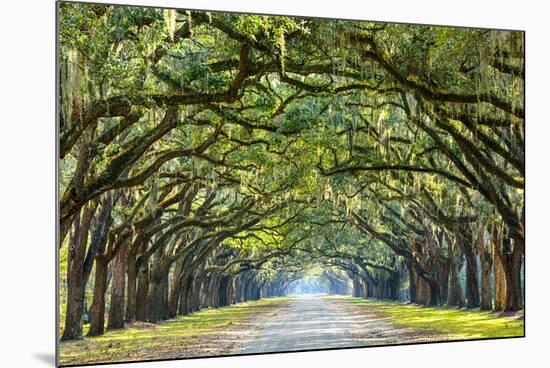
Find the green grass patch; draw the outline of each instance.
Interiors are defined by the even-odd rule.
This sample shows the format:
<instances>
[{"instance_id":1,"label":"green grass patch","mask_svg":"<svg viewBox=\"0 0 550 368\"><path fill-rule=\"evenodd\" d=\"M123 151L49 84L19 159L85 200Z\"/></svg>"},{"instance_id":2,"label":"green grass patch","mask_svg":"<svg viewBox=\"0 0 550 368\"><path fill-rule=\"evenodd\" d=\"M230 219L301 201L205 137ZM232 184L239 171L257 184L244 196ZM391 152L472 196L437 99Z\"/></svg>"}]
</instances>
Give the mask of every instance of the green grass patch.
<instances>
[{"instance_id":1,"label":"green grass patch","mask_svg":"<svg viewBox=\"0 0 550 368\"><path fill-rule=\"evenodd\" d=\"M218 348L227 344L231 337L226 338L222 335L233 329L238 329L239 324L256 315L269 312L286 304L289 298L268 298L257 301L253 301L220 308L204 310L188 316L182 316L170 321L165 321L155 325L151 324L137 324L133 327L112 331L108 331L102 336L71 342L64 342L60 344L60 361L62 365L70 365L125 361L146 360L174 357L194 353L189 349L194 349L195 355L213 355ZM87 334L88 326L84 326L84 334ZM187 349L187 353L182 352Z\"/></svg>"},{"instance_id":2,"label":"green grass patch","mask_svg":"<svg viewBox=\"0 0 550 368\"><path fill-rule=\"evenodd\" d=\"M503 317L491 312L459 309L426 307L404 304L400 302L385 301L357 298L348 298L349 302L356 305L364 305L376 313L389 318L395 325L417 329L424 329L446 334L449 339L455 340L484 338L515 337L524 336L524 320L510 317Z\"/></svg>"}]
</instances>

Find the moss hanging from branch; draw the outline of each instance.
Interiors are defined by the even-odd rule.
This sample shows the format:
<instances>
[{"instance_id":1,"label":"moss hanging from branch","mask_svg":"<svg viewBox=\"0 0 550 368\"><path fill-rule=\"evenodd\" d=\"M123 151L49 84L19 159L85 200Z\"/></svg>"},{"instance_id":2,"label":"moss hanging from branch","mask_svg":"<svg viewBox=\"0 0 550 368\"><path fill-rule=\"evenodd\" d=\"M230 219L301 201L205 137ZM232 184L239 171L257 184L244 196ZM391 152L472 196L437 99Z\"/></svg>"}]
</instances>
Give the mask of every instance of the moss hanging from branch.
<instances>
[{"instance_id":1,"label":"moss hanging from branch","mask_svg":"<svg viewBox=\"0 0 550 368\"><path fill-rule=\"evenodd\" d=\"M163 10L163 14L165 25L165 27L172 41L174 40L174 36L176 27L176 18L177 14L176 10L170 9L165 9Z\"/></svg>"},{"instance_id":2,"label":"moss hanging from branch","mask_svg":"<svg viewBox=\"0 0 550 368\"><path fill-rule=\"evenodd\" d=\"M279 55L279 66L280 72L283 76L285 73L285 61L286 47L284 31L281 28L278 41Z\"/></svg>"}]
</instances>

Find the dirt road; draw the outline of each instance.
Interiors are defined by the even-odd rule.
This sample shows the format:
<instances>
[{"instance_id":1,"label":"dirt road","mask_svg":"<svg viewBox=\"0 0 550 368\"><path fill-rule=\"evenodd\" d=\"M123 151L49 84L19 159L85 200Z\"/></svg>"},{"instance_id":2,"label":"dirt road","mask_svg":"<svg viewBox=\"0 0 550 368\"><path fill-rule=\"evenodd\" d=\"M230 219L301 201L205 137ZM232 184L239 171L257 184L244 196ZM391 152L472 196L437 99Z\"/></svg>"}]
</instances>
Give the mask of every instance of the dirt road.
<instances>
[{"instance_id":1,"label":"dirt road","mask_svg":"<svg viewBox=\"0 0 550 368\"><path fill-rule=\"evenodd\" d=\"M365 308L360 308L347 302L344 297L320 295L302 296L292 298L289 304L266 317L258 316L251 327L253 331L247 334L248 338L236 346L232 352L234 354L242 354L335 348L429 341L445 339L445 336L437 336L430 332L420 331L397 327L385 318L377 315Z\"/></svg>"}]
</instances>

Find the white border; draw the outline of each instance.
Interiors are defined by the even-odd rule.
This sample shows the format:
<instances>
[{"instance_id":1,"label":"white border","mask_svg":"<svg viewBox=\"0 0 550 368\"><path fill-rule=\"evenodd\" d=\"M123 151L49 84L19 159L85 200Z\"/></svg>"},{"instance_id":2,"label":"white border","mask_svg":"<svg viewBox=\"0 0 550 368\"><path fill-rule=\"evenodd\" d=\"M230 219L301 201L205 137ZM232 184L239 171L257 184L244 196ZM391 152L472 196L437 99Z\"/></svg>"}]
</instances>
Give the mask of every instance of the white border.
<instances>
[{"instance_id":1,"label":"white border","mask_svg":"<svg viewBox=\"0 0 550 368\"><path fill-rule=\"evenodd\" d=\"M549 54L547 10L542 2L460 0L455 2L406 0L365 1L289 0L264 1L252 0L138 0L118 1L108 2L241 11L281 14L470 26L524 29L527 33L527 335L524 339L376 348L334 351L115 365L111 367L225 367L302 367L380 366L467 367L487 366L510 367L543 365L543 348L547 347L548 284L545 280L549 257L548 226L548 146L550 120L548 116ZM6 367L53 367L55 302L54 281L54 226L55 222L54 179L55 136L54 125L54 0L10 1L2 4L2 19L0 23L2 46L0 87L2 112L0 120L0 182L2 197L0 201L0 278L1 282L0 327L2 342L0 365Z\"/></svg>"}]
</instances>

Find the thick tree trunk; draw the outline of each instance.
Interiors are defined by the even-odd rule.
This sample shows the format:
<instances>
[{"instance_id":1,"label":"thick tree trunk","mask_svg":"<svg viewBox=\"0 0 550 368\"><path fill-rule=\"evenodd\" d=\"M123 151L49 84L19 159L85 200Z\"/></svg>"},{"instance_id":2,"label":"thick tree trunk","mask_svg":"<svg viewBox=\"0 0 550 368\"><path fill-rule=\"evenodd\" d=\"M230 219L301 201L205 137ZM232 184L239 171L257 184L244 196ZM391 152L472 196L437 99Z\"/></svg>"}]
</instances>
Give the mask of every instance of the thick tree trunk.
<instances>
[{"instance_id":1,"label":"thick tree trunk","mask_svg":"<svg viewBox=\"0 0 550 368\"><path fill-rule=\"evenodd\" d=\"M230 283L228 289L228 301L229 305L235 304L235 297L236 283L236 279L238 279L234 276L231 276L230 279Z\"/></svg>"},{"instance_id":2,"label":"thick tree trunk","mask_svg":"<svg viewBox=\"0 0 550 368\"><path fill-rule=\"evenodd\" d=\"M437 268L430 259L428 251L422 247L420 243L414 242L412 243L413 255L413 259L411 259L415 275L417 303L433 306L437 306L441 304L441 289L439 281L437 278Z\"/></svg>"},{"instance_id":3,"label":"thick tree trunk","mask_svg":"<svg viewBox=\"0 0 550 368\"><path fill-rule=\"evenodd\" d=\"M209 280L208 287L207 291L209 299L208 304L209 307L218 307L219 305L219 294L218 296L219 288L219 275L217 274L211 274Z\"/></svg>"},{"instance_id":4,"label":"thick tree trunk","mask_svg":"<svg viewBox=\"0 0 550 368\"><path fill-rule=\"evenodd\" d=\"M475 256L471 257L471 255L467 257L468 260L466 266L466 280L467 302L467 308L476 308L480 306L480 300L479 287L477 267L476 260Z\"/></svg>"},{"instance_id":5,"label":"thick tree trunk","mask_svg":"<svg viewBox=\"0 0 550 368\"><path fill-rule=\"evenodd\" d=\"M82 317L84 309L85 288L83 267L85 258L89 227L96 207L89 203L84 208L82 212L82 216L76 216L74 226L74 236L68 252L67 289L67 300L65 324L63 334L61 338L62 341L82 339Z\"/></svg>"},{"instance_id":6,"label":"thick tree trunk","mask_svg":"<svg viewBox=\"0 0 550 368\"><path fill-rule=\"evenodd\" d=\"M430 292L430 296L428 305L433 306L437 306L441 305L440 290L440 285L435 282L431 283L428 283L429 288Z\"/></svg>"},{"instance_id":7,"label":"thick tree trunk","mask_svg":"<svg viewBox=\"0 0 550 368\"><path fill-rule=\"evenodd\" d=\"M87 336L96 336L104 334L105 314L105 297L107 286L108 261L104 255L97 255L95 263L96 266L95 271L95 278L92 303L90 310L91 319L90 324L90 328Z\"/></svg>"},{"instance_id":8,"label":"thick tree trunk","mask_svg":"<svg viewBox=\"0 0 550 368\"><path fill-rule=\"evenodd\" d=\"M151 323L157 323L160 319L160 307L162 295L162 288L161 284L162 280L152 278L147 286L149 287L147 295L147 307L146 311L147 315L147 321Z\"/></svg>"},{"instance_id":9,"label":"thick tree trunk","mask_svg":"<svg viewBox=\"0 0 550 368\"><path fill-rule=\"evenodd\" d=\"M178 312L178 306L180 299L181 293L183 289L182 287L183 279L183 265L184 261L181 257L176 263L174 270L169 292L168 303L168 317L172 318L176 316Z\"/></svg>"},{"instance_id":10,"label":"thick tree trunk","mask_svg":"<svg viewBox=\"0 0 550 368\"><path fill-rule=\"evenodd\" d=\"M492 310L492 302L491 275L492 267L490 262L486 259L481 261L481 299L480 310Z\"/></svg>"},{"instance_id":11,"label":"thick tree trunk","mask_svg":"<svg viewBox=\"0 0 550 368\"><path fill-rule=\"evenodd\" d=\"M225 306L229 304L228 301L228 286L229 280L228 276L222 276L219 281L219 285L218 290L219 288L218 295L218 306Z\"/></svg>"},{"instance_id":12,"label":"thick tree trunk","mask_svg":"<svg viewBox=\"0 0 550 368\"><path fill-rule=\"evenodd\" d=\"M128 250L127 265L127 286L126 301L125 322L131 322L135 320L136 308L136 291L137 275L138 271L136 265L136 253Z\"/></svg>"},{"instance_id":13,"label":"thick tree trunk","mask_svg":"<svg viewBox=\"0 0 550 368\"><path fill-rule=\"evenodd\" d=\"M112 258L106 251L109 231L113 221L111 214L113 203L113 197L109 194L105 194L101 203L101 209L97 217L84 265L84 285L89 277L94 261L96 266L95 273L95 278L92 303L90 309L90 328L87 336L96 336L104 333L105 315L105 295L110 281L108 277L108 270L109 264ZM113 236L110 240L114 240ZM109 245L112 246L111 241Z\"/></svg>"},{"instance_id":14,"label":"thick tree trunk","mask_svg":"<svg viewBox=\"0 0 550 368\"><path fill-rule=\"evenodd\" d=\"M461 227L457 232L457 243L462 250L466 261L466 292L467 308L476 308L480 306L479 283L478 279L477 260L474 249L471 233L465 227Z\"/></svg>"},{"instance_id":15,"label":"thick tree trunk","mask_svg":"<svg viewBox=\"0 0 550 368\"><path fill-rule=\"evenodd\" d=\"M465 299L463 291L458 272L454 265L450 275L449 282L449 289L447 301L447 305L452 306L456 306L460 308L464 307L465 303Z\"/></svg>"},{"instance_id":16,"label":"thick tree trunk","mask_svg":"<svg viewBox=\"0 0 550 368\"><path fill-rule=\"evenodd\" d=\"M241 302L242 298L242 287L243 273L239 273L235 279L235 287L234 298L234 302L237 303Z\"/></svg>"},{"instance_id":17,"label":"thick tree trunk","mask_svg":"<svg viewBox=\"0 0 550 368\"><path fill-rule=\"evenodd\" d=\"M162 299L161 297L160 319L163 320L167 320L169 317L169 308L168 304L169 292L169 282L168 275L166 275L161 283L161 293Z\"/></svg>"},{"instance_id":18,"label":"thick tree trunk","mask_svg":"<svg viewBox=\"0 0 550 368\"><path fill-rule=\"evenodd\" d=\"M360 298L361 296L362 288L357 277L352 277L353 287L353 296L357 298Z\"/></svg>"},{"instance_id":19,"label":"thick tree trunk","mask_svg":"<svg viewBox=\"0 0 550 368\"><path fill-rule=\"evenodd\" d=\"M137 321L147 322L147 297L149 286L149 274L147 262L140 266L138 273L137 286L135 302L135 308L136 312L135 317Z\"/></svg>"},{"instance_id":20,"label":"thick tree trunk","mask_svg":"<svg viewBox=\"0 0 550 368\"><path fill-rule=\"evenodd\" d=\"M148 240L146 238L143 234L137 234L136 238L127 250L128 255L127 260L127 290L126 303L125 322L131 322L136 320L136 314L137 292L138 294L137 285L139 276L142 265L138 263L138 255L143 254L146 249Z\"/></svg>"},{"instance_id":21,"label":"thick tree trunk","mask_svg":"<svg viewBox=\"0 0 550 368\"><path fill-rule=\"evenodd\" d=\"M417 303L426 305L430 305L432 304L431 299L431 290L429 285L420 275L416 275L415 279L416 287Z\"/></svg>"},{"instance_id":22,"label":"thick tree trunk","mask_svg":"<svg viewBox=\"0 0 550 368\"><path fill-rule=\"evenodd\" d=\"M495 261L494 265L495 271L495 293L498 293L498 301L495 297L495 305L494 309L500 311L518 311L523 307L521 282L520 277L521 267L523 256L523 243L515 244L513 250L511 240L505 237L502 241L503 246L501 251L497 241L495 244ZM499 278L498 289L497 286L497 275Z\"/></svg>"},{"instance_id":23,"label":"thick tree trunk","mask_svg":"<svg viewBox=\"0 0 550 368\"><path fill-rule=\"evenodd\" d=\"M250 271L249 271L244 274L241 284L241 296L242 294L241 302L243 302L247 301L248 297L248 293L247 295L249 283L251 282L251 279L253 276Z\"/></svg>"},{"instance_id":24,"label":"thick tree trunk","mask_svg":"<svg viewBox=\"0 0 550 368\"><path fill-rule=\"evenodd\" d=\"M390 276L388 287L389 287L388 294L389 299L394 300L398 300L399 298L400 284L400 277L399 273L395 273Z\"/></svg>"},{"instance_id":25,"label":"thick tree trunk","mask_svg":"<svg viewBox=\"0 0 550 368\"><path fill-rule=\"evenodd\" d=\"M443 303L447 301L449 293L450 279L450 266L448 262L441 262L440 265L441 268L438 276L438 280L440 285L441 294L440 292L441 303Z\"/></svg>"},{"instance_id":26,"label":"thick tree trunk","mask_svg":"<svg viewBox=\"0 0 550 368\"><path fill-rule=\"evenodd\" d=\"M494 285L495 291L494 304L493 309L496 311L504 311L506 307L506 277L503 263L501 257L495 256L494 261L493 274L494 272Z\"/></svg>"},{"instance_id":27,"label":"thick tree trunk","mask_svg":"<svg viewBox=\"0 0 550 368\"><path fill-rule=\"evenodd\" d=\"M189 304L189 294L186 295L186 290L185 290L182 285L182 289L179 295L179 299L177 307L177 315L187 315L189 312L189 308L188 310Z\"/></svg>"},{"instance_id":28,"label":"thick tree trunk","mask_svg":"<svg viewBox=\"0 0 550 368\"><path fill-rule=\"evenodd\" d=\"M414 304L417 303L417 291L416 286L415 273L412 266L412 262L407 262L406 265L407 265L409 280L409 294L410 302Z\"/></svg>"},{"instance_id":29,"label":"thick tree trunk","mask_svg":"<svg viewBox=\"0 0 550 368\"><path fill-rule=\"evenodd\" d=\"M459 256L458 250L454 249L454 247L451 243L450 248L449 256L450 264L449 266L450 268L448 293L447 300L447 305L452 306L456 306L462 308L465 304L465 299L463 290L459 275Z\"/></svg>"},{"instance_id":30,"label":"thick tree trunk","mask_svg":"<svg viewBox=\"0 0 550 368\"><path fill-rule=\"evenodd\" d=\"M507 255L506 282L507 280L506 295L506 304L505 311L518 311L523 308L523 302L521 282L520 278L521 272L521 268L523 253L516 248L512 253ZM518 248L518 245L514 246Z\"/></svg>"},{"instance_id":31,"label":"thick tree trunk","mask_svg":"<svg viewBox=\"0 0 550 368\"><path fill-rule=\"evenodd\" d=\"M378 296L378 285L373 281L375 280L370 280L366 277L362 277L360 281L362 286L362 296L365 298L372 298L370 297L377 298Z\"/></svg>"},{"instance_id":32,"label":"thick tree trunk","mask_svg":"<svg viewBox=\"0 0 550 368\"><path fill-rule=\"evenodd\" d=\"M192 313L199 310L201 302L200 298L202 291L203 284L204 278L204 274L199 270L194 278L190 292L190 297L188 303L188 313Z\"/></svg>"},{"instance_id":33,"label":"thick tree trunk","mask_svg":"<svg viewBox=\"0 0 550 368\"><path fill-rule=\"evenodd\" d=\"M181 299L180 306L180 310L179 315L187 315L191 312L192 308L191 306L192 302L191 297L192 293L193 277L193 273L189 273L184 276L182 283Z\"/></svg>"},{"instance_id":34,"label":"thick tree trunk","mask_svg":"<svg viewBox=\"0 0 550 368\"><path fill-rule=\"evenodd\" d=\"M126 273L128 256L127 255L127 245L123 244L114 259L113 268L113 278L111 292L107 329L110 330L124 327L124 308L126 281Z\"/></svg>"},{"instance_id":35,"label":"thick tree trunk","mask_svg":"<svg viewBox=\"0 0 550 368\"><path fill-rule=\"evenodd\" d=\"M491 253L487 246L488 244L485 239L486 235L490 235L490 230L488 234L485 229L481 229L478 234L476 240L476 248L479 254L481 273L481 293L480 310L492 310L492 297L491 276L493 265Z\"/></svg>"},{"instance_id":36,"label":"thick tree trunk","mask_svg":"<svg viewBox=\"0 0 550 368\"><path fill-rule=\"evenodd\" d=\"M167 306L167 295L166 297L167 288L168 274L170 269L168 264L163 261L163 248L160 248L152 258L146 301L147 305L147 321L151 323L156 323L162 320L164 315L166 314Z\"/></svg>"}]
</instances>

